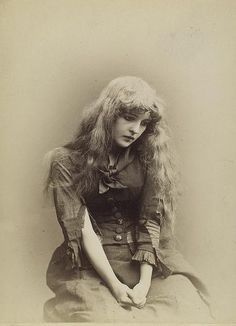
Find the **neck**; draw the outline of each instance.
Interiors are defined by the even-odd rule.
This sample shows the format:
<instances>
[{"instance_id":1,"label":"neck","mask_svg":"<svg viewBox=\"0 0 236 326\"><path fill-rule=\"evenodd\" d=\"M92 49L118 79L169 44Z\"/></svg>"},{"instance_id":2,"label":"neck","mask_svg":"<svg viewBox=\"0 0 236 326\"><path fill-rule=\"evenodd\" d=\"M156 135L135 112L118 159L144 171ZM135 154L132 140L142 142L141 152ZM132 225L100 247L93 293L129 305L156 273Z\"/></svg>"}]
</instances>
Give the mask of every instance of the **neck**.
<instances>
[{"instance_id":1,"label":"neck","mask_svg":"<svg viewBox=\"0 0 236 326\"><path fill-rule=\"evenodd\" d=\"M118 146L115 144L113 144L111 149L110 154L111 154L115 156L119 155L124 149L122 147Z\"/></svg>"}]
</instances>

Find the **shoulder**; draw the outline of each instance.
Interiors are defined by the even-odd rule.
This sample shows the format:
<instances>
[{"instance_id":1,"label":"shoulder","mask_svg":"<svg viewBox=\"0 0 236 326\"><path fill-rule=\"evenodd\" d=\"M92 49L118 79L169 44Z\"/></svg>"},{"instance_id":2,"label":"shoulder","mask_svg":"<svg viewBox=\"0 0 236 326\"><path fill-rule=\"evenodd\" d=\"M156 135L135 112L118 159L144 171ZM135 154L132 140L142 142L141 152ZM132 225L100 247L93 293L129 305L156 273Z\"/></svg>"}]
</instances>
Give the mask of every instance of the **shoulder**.
<instances>
[{"instance_id":1,"label":"shoulder","mask_svg":"<svg viewBox=\"0 0 236 326\"><path fill-rule=\"evenodd\" d=\"M73 164L71 158L71 150L68 149L64 147L59 147L50 151L46 154L44 160L45 158L46 163L48 166L48 178L47 182L49 187L55 188L59 186L71 185L72 179L71 177L73 168Z\"/></svg>"},{"instance_id":2,"label":"shoulder","mask_svg":"<svg viewBox=\"0 0 236 326\"><path fill-rule=\"evenodd\" d=\"M50 152L51 154L51 156L52 162L63 163L67 162L71 160L71 152L73 152L69 149L64 147L59 147L54 149Z\"/></svg>"},{"instance_id":3,"label":"shoulder","mask_svg":"<svg viewBox=\"0 0 236 326\"><path fill-rule=\"evenodd\" d=\"M69 170L71 169L73 164L72 163L71 155L72 151L70 149L63 147L57 147L50 151L46 154L44 160L48 166L49 168L54 169L59 167L63 167L68 169Z\"/></svg>"}]
</instances>

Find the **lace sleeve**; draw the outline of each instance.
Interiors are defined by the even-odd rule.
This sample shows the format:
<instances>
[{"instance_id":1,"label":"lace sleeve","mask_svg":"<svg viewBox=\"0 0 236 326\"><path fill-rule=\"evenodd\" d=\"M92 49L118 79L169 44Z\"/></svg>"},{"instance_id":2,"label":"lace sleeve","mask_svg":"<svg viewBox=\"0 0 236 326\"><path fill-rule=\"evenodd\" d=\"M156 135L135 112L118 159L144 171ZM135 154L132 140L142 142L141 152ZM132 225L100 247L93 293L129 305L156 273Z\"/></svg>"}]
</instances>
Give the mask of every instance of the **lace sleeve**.
<instances>
[{"instance_id":1,"label":"lace sleeve","mask_svg":"<svg viewBox=\"0 0 236 326\"><path fill-rule=\"evenodd\" d=\"M155 266L164 277L166 277L172 273L171 269L166 265L159 249L160 236L161 230L162 221L164 213L164 209L163 200L158 197L158 192L156 188L150 177L147 176L144 184L143 193L141 201L141 207L140 214L138 222L137 231L137 249L132 259L140 261L140 262L145 261Z\"/></svg>"},{"instance_id":2,"label":"lace sleeve","mask_svg":"<svg viewBox=\"0 0 236 326\"><path fill-rule=\"evenodd\" d=\"M76 194L75 186L74 186L70 169L72 163L69 156L65 154L64 150L55 153L51 163L50 174L50 180L49 187L52 188L55 207L58 221L61 226L67 248L66 253L68 257L67 261L69 261L71 266L67 266L67 268L81 267L82 265L81 231L84 221L85 210L86 208L83 202L83 199Z\"/></svg>"}]
</instances>

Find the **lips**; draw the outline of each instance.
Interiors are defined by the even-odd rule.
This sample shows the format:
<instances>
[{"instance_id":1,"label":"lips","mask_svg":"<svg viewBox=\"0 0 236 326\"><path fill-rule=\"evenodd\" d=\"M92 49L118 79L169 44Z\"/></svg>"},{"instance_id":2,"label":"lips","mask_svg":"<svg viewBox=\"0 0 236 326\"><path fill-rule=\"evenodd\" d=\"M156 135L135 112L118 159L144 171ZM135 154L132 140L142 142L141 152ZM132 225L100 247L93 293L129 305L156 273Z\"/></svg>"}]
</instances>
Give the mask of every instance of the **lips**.
<instances>
[{"instance_id":1,"label":"lips","mask_svg":"<svg viewBox=\"0 0 236 326\"><path fill-rule=\"evenodd\" d=\"M130 136L123 136L124 138L130 141L134 141L136 139L134 137Z\"/></svg>"}]
</instances>

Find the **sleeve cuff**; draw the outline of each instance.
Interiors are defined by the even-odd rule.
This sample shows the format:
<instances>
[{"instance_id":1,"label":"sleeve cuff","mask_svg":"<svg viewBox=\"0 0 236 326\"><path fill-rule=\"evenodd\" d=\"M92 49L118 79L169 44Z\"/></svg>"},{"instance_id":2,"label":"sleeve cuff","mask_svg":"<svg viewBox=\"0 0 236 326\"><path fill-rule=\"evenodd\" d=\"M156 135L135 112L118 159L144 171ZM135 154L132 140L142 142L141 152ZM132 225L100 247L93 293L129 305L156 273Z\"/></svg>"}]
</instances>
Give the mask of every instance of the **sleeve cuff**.
<instances>
[{"instance_id":1,"label":"sleeve cuff","mask_svg":"<svg viewBox=\"0 0 236 326\"><path fill-rule=\"evenodd\" d=\"M133 260L141 262L146 262L157 267L157 262L154 253L152 252L140 249L138 249L135 253L131 260Z\"/></svg>"},{"instance_id":2,"label":"sleeve cuff","mask_svg":"<svg viewBox=\"0 0 236 326\"><path fill-rule=\"evenodd\" d=\"M76 240L72 240L67 243L66 255L65 260L65 269L68 270L75 269L73 268L78 268L82 267L82 254L81 247L80 243Z\"/></svg>"},{"instance_id":3,"label":"sleeve cuff","mask_svg":"<svg viewBox=\"0 0 236 326\"><path fill-rule=\"evenodd\" d=\"M146 262L155 267L160 275L165 278L172 274L172 270L166 265L161 257L161 254L154 248L152 248L152 251L148 251L151 249L146 250L142 249L137 249L137 250L134 255L133 254L132 260L142 262Z\"/></svg>"}]
</instances>

